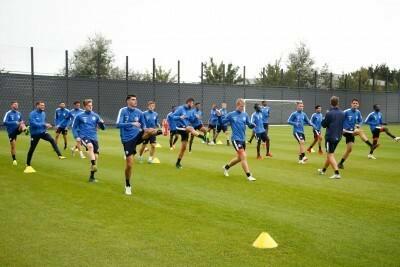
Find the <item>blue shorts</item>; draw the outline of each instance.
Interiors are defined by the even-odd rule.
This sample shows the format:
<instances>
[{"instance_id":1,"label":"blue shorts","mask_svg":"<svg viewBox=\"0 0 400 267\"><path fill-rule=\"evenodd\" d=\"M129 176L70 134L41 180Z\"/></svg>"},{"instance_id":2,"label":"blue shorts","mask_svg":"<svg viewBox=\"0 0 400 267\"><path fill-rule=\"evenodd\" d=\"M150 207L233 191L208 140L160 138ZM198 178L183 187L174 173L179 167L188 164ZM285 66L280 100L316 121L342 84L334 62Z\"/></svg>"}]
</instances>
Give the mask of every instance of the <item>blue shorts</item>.
<instances>
[{"instance_id":1,"label":"blue shorts","mask_svg":"<svg viewBox=\"0 0 400 267\"><path fill-rule=\"evenodd\" d=\"M133 155L134 155L137 153L136 148L136 146L143 142L142 135L143 137L143 132L142 130L139 134L132 139L128 141L123 143L124 152L126 157Z\"/></svg>"},{"instance_id":2,"label":"blue shorts","mask_svg":"<svg viewBox=\"0 0 400 267\"><path fill-rule=\"evenodd\" d=\"M82 138L81 139L81 143L86 149L87 150L88 150L87 146L89 145L87 144L92 144L93 146L93 150L95 154L99 154L99 147L98 142L97 140L89 139L85 137L84 137Z\"/></svg>"},{"instance_id":3,"label":"blue shorts","mask_svg":"<svg viewBox=\"0 0 400 267\"><path fill-rule=\"evenodd\" d=\"M296 132L294 133L293 134L293 135L298 142L300 143L300 141L304 141L306 140L305 137L304 133L300 133Z\"/></svg>"},{"instance_id":4,"label":"blue shorts","mask_svg":"<svg viewBox=\"0 0 400 267\"><path fill-rule=\"evenodd\" d=\"M232 139L232 144L235 150L235 151L239 151L241 149L245 150L246 149L246 145L245 141L233 140Z\"/></svg>"},{"instance_id":5,"label":"blue shorts","mask_svg":"<svg viewBox=\"0 0 400 267\"><path fill-rule=\"evenodd\" d=\"M261 140L262 142L266 142L267 138L267 136L266 132L261 132L263 133L256 133L256 138L257 140Z\"/></svg>"},{"instance_id":6,"label":"blue shorts","mask_svg":"<svg viewBox=\"0 0 400 267\"><path fill-rule=\"evenodd\" d=\"M325 144L326 152L329 153L334 153L336 148L340 141L326 140Z\"/></svg>"},{"instance_id":7,"label":"blue shorts","mask_svg":"<svg viewBox=\"0 0 400 267\"><path fill-rule=\"evenodd\" d=\"M17 140L17 136L21 134L21 131L20 133L19 128L16 128L13 132L9 133L8 132L9 141L11 142L15 140Z\"/></svg>"}]
</instances>

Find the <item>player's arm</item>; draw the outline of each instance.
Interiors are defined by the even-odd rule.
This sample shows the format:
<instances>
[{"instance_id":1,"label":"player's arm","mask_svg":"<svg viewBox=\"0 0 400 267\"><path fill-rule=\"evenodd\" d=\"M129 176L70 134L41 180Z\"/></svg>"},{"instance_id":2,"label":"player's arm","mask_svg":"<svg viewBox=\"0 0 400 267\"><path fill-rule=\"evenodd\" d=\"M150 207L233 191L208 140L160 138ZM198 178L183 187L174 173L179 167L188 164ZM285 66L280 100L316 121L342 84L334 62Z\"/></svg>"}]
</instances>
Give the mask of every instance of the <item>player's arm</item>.
<instances>
[{"instance_id":1,"label":"player's arm","mask_svg":"<svg viewBox=\"0 0 400 267\"><path fill-rule=\"evenodd\" d=\"M161 126L159 122L158 115L157 113L156 118L156 120L155 120L157 127L157 128L161 128Z\"/></svg>"},{"instance_id":2,"label":"player's arm","mask_svg":"<svg viewBox=\"0 0 400 267\"><path fill-rule=\"evenodd\" d=\"M297 122L295 120L295 115L293 112L289 117L287 123L293 126L297 126Z\"/></svg>"},{"instance_id":3,"label":"player's arm","mask_svg":"<svg viewBox=\"0 0 400 267\"><path fill-rule=\"evenodd\" d=\"M364 122L365 124L370 125L371 123L372 118L373 120L372 111L366 118Z\"/></svg>"},{"instance_id":4,"label":"player's arm","mask_svg":"<svg viewBox=\"0 0 400 267\"><path fill-rule=\"evenodd\" d=\"M246 113L246 125L251 129L255 128L256 126L256 124L250 121L249 117Z\"/></svg>"},{"instance_id":5,"label":"player's arm","mask_svg":"<svg viewBox=\"0 0 400 267\"><path fill-rule=\"evenodd\" d=\"M311 126L315 129L316 127L314 123L310 121L310 120L307 115L308 114L304 114L304 123L305 123Z\"/></svg>"},{"instance_id":6,"label":"player's arm","mask_svg":"<svg viewBox=\"0 0 400 267\"><path fill-rule=\"evenodd\" d=\"M358 111L359 116L357 118L356 123L355 127L356 125L356 128L360 128L361 127L363 122L361 113L362 112Z\"/></svg>"},{"instance_id":7,"label":"player's arm","mask_svg":"<svg viewBox=\"0 0 400 267\"><path fill-rule=\"evenodd\" d=\"M331 122L330 113L328 112L325 116L321 122L321 126L324 128L328 128Z\"/></svg>"},{"instance_id":8,"label":"player's arm","mask_svg":"<svg viewBox=\"0 0 400 267\"><path fill-rule=\"evenodd\" d=\"M182 114L182 109L180 108L178 108L172 115L173 120L178 121L182 119L181 117L183 113Z\"/></svg>"},{"instance_id":9,"label":"player's arm","mask_svg":"<svg viewBox=\"0 0 400 267\"><path fill-rule=\"evenodd\" d=\"M4 117L3 119L3 123L6 127L7 126L18 124L18 122L16 121L11 121L9 112L7 112Z\"/></svg>"},{"instance_id":10,"label":"player's arm","mask_svg":"<svg viewBox=\"0 0 400 267\"><path fill-rule=\"evenodd\" d=\"M101 130L105 130L106 129L104 120L98 115L97 116L97 124Z\"/></svg>"},{"instance_id":11,"label":"player's arm","mask_svg":"<svg viewBox=\"0 0 400 267\"><path fill-rule=\"evenodd\" d=\"M116 124L117 128L125 128L132 125L132 122L124 122L124 108L121 108L118 114Z\"/></svg>"},{"instance_id":12,"label":"player's arm","mask_svg":"<svg viewBox=\"0 0 400 267\"><path fill-rule=\"evenodd\" d=\"M72 131L74 136L79 136L79 128L80 124L79 115L76 115L72 123Z\"/></svg>"}]
</instances>

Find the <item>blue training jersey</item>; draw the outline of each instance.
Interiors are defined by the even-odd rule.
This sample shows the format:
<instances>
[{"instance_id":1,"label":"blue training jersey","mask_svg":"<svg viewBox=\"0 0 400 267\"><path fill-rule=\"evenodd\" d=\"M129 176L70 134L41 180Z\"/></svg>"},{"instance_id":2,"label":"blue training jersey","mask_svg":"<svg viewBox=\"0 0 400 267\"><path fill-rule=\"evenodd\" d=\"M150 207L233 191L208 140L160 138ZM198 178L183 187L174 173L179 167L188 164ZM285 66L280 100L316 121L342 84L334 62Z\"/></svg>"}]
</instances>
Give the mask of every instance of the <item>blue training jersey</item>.
<instances>
[{"instance_id":1,"label":"blue training jersey","mask_svg":"<svg viewBox=\"0 0 400 267\"><path fill-rule=\"evenodd\" d=\"M66 128L68 125L70 118L70 112L68 109L64 108L57 108L55 112L55 114L54 123L56 127Z\"/></svg>"},{"instance_id":2,"label":"blue training jersey","mask_svg":"<svg viewBox=\"0 0 400 267\"><path fill-rule=\"evenodd\" d=\"M221 108L220 111L221 116L222 120L226 117L227 113L228 115L227 109L223 108ZM217 124L220 124L221 123L219 119L217 122ZM224 123L226 124L222 124L222 126L226 126L228 124Z\"/></svg>"},{"instance_id":3,"label":"blue training jersey","mask_svg":"<svg viewBox=\"0 0 400 267\"><path fill-rule=\"evenodd\" d=\"M116 125L120 130L120 135L122 144L123 143L127 142L133 139L144 129L146 129L146 122L142 110L135 108L125 107L120 109L117 118ZM140 122L140 127L137 127L132 124L135 122Z\"/></svg>"},{"instance_id":4,"label":"blue training jersey","mask_svg":"<svg viewBox=\"0 0 400 267\"><path fill-rule=\"evenodd\" d=\"M245 142L246 138L246 124L249 128L253 128L256 126L252 123L251 123L248 115L246 112L242 112L238 110L236 110L227 114L225 118L223 120L220 115L219 117L219 121L220 119L222 124L230 124L232 129L231 140L234 141L240 141Z\"/></svg>"},{"instance_id":5,"label":"blue training jersey","mask_svg":"<svg viewBox=\"0 0 400 267\"><path fill-rule=\"evenodd\" d=\"M380 112L374 112L376 111L369 113L365 120L365 124L369 125L370 126L370 130L372 131L377 127L383 125L383 120L382 113Z\"/></svg>"},{"instance_id":6,"label":"blue training jersey","mask_svg":"<svg viewBox=\"0 0 400 267\"><path fill-rule=\"evenodd\" d=\"M190 125L190 121L189 121L191 113L190 114L191 108L189 107L185 104L186 105L179 106L175 111L173 114L173 118L175 122L177 128L185 128ZM185 116L184 117L182 120L181 116Z\"/></svg>"},{"instance_id":7,"label":"blue training jersey","mask_svg":"<svg viewBox=\"0 0 400 267\"><path fill-rule=\"evenodd\" d=\"M20 112L12 109L13 110L9 110L5 115L3 119L3 123L6 127L8 133L10 134L17 130L19 128L19 124L22 120L22 116Z\"/></svg>"},{"instance_id":8,"label":"blue training jersey","mask_svg":"<svg viewBox=\"0 0 400 267\"><path fill-rule=\"evenodd\" d=\"M271 110L270 107L266 106L264 107L262 107L261 110L263 117L263 123L269 123L270 111Z\"/></svg>"},{"instance_id":9,"label":"blue training jersey","mask_svg":"<svg viewBox=\"0 0 400 267\"><path fill-rule=\"evenodd\" d=\"M98 140L97 135L97 126L99 126L103 131L105 128L104 123L103 121L98 114L92 111L84 111L84 112L77 115L74 120L72 125L73 131L74 131L80 135L78 136L82 139Z\"/></svg>"},{"instance_id":10,"label":"blue training jersey","mask_svg":"<svg viewBox=\"0 0 400 267\"><path fill-rule=\"evenodd\" d=\"M31 136L36 136L46 132L47 131L46 124L46 116L45 112L39 109L35 109L30 113L29 118L30 132Z\"/></svg>"},{"instance_id":11,"label":"blue training jersey","mask_svg":"<svg viewBox=\"0 0 400 267\"><path fill-rule=\"evenodd\" d=\"M306 113L302 111L295 111L289 116L288 120L288 124L292 125L293 127L293 133L303 133L304 135L304 124L306 124L310 125L315 128L315 127L310 121Z\"/></svg>"},{"instance_id":12,"label":"blue training jersey","mask_svg":"<svg viewBox=\"0 0 400 267\"><path fill-rule=\"evenodd\" d=\"M158 114L158 113L154 111L146 110L143 114L145 121L146 127L149 128L157 128L159 127Z\"/></svg>"},{"instance_id":13,"label":"blue training jersey","mask_svg":"<svg viewBox=\"0 0 400 267\"><path fill-rule=\"evenodd\" d=\"M176 124L174 119L173 118L173 112L169 112L171 113L168 113L167 118L168 125L170 130L173 131L177 130L176 129Z\"/></svg>"},{"instance_id":14,"label":"blue training jersey","mask_svg":"<svg viewBox=\"0 0 400 267\"><path fill-rule=\"evenodd\" d=\"M350 131L354 131L355 127L357 124L360 125L362 124L362 119L361 112L357 109L346 109L344 112L345 116L345 119L343 125L343 129L346 130Z\"/></svg>"},{"instance_id":15,"label":"blue training jersey","mask_svg":"<svg viewBox=\"0 0 400 267\"><path fill-rule=\"evenodd\" d=\"M311 116L310 120L314 125L316 130L320 131L321 129L321 123L323 119L322 113L318 112L320 113L313 113Z\"/></svg>"},{"instance_id":16,"label":"blue training jersey","mask_svg":"<svg viewBox=\"0 0 400 267\"><path fill-rule=\"evenodd\" d=\"M217 109L211 109L210 113L209 124L211 125L215 125L217 124L219 119L218 120Z\"/></svg>"},{"instance_id":17,"label":"blue training jersey","mask_svg":"<svg viewBox=\"0 0 400 267\"><path fill-rule=\"evenodd\" d=\"M195 108L190 112L190 116L189 120L191 124L193 127L197 127L201 125L202 125L202 120L201 120L203 113L200 109Z\"/></svg>"},{"instance_id":18,"label":"blue training jersey","mask_svg":"<svg viewBox=\"0 0 400 267\"><path fill-rule=\"evenodd\" d=\"M251 123L255 124L255 128L252 130L257 134L265 132L265 130L263 124L263 115L262 111L257 112L256 110L251 116Z\"/></svg>"},{"instance_id":19,"label":"blue training jersey","mask_svg":"<svg viewBox=\"0 0 400 267\"><path fill-rule=\"evenodd\" d=\"M70 114L69 118L70 118L69 122L69 126L72 126L73 121L76 116L77 115L83 112L84 112L84 110L79 108L79 109L74 108L70 110Z\"/></svg>"}]
</instances>

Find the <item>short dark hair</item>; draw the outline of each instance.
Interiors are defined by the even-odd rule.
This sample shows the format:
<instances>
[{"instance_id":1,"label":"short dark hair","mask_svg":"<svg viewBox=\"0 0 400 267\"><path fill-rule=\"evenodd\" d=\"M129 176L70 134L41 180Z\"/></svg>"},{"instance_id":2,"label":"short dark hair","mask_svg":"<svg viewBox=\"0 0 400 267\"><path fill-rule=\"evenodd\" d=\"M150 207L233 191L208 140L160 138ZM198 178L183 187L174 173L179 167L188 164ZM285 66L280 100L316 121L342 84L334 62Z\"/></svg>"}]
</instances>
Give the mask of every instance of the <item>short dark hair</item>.
<instances>
[{"instance_id":1,"label":"short dark hair","mask_svg":"<svg viewBox=\"0 0 400 267\"><path fill-rule=\"evenodd\" d=\"M42 103L44 103L44 101L37 101L35 105L37 106L41 104Z\"/></svg>"},{"instance_id":2,"label":"short dark hair","mask_svg":"<svg viewBox=\"0 0 400 267\"><path fill-rule=\"evenodd\" d=\"M202 104L200 102L196 102L195 105L197 105Z\"/></svg>"},{"instance_id":3,"label":"short dark hair","mask_svg":"<svg viewBox=\"0 0 400 267\"><path fill-rule=\"evenodd\" d=\"M131 95L127 95L126 100L126 101L132 98L132 97L136 97L137 96L133 94Z\"/></svg>"},{"instance_id":4,"label":"short dark hair","mask_svg":"<svg viewBox=\"0 0 400 267\"><path fill-rule=\"evenodd\" d=\"M331 106L336 107L339 103L339 97L335 96L333 96L330 98L330 102Z\"/></svg>"},{"instance_id":5,"label":"short dark hair","mask_svg":"<svg viewBox=\"0 0 400 267\"><path fill-rule=\"evenodd\" d=\"M74 101L73 104L75 105L79 103L80 105L80 101L76 100L78 101Z\"/></svg>"},{"instance_id":6,"label":"short dark hair","mask_svg":"<svg viewBox=\"0 0 400 267\"><path fill-rule=\"evenodd\" d=\"M320 108L321 106L320 105L316 105L315 108L316 109Z\"/></svg>"},{"instance_id":7,"label":"short dark hair","mask_svg":"<svg viewBox=\"0 0 400 267\"><path fill-rule=\"evenodd\" d=\"M191 97L187 99L186 102L186 103L193 102L194 102L194 98Z\"/></svg>"},{"instance_id":8,"label":"short dark hair","mask_svg":"<svg viewBox=\"0 0 400 267\"><path fill-rule=\"evenodd\" d=\"M375 109L379 107L379 104L374 104L373 107L373 109Z\"/></svg>"},{"instance_id":9,"label":"short dark hair","mask_svg":"<svg viewBox=\"0 0 400 267\"><path fill-rule=\"evenodd\" d=\"M353 98L351 102L355 102L354 101L358 102L360 101L356 98Z\"/></svg>"},{"instance_id":10,"label":"short dark hair","mask_svg":"<svg viewBox=\"0 0 400 267\"><path fill-rule=\"evenodd\" d=\"M10 105L13 105L15 103L19 103L16 101L11 101Z\"/></svg>"}]
</instances>

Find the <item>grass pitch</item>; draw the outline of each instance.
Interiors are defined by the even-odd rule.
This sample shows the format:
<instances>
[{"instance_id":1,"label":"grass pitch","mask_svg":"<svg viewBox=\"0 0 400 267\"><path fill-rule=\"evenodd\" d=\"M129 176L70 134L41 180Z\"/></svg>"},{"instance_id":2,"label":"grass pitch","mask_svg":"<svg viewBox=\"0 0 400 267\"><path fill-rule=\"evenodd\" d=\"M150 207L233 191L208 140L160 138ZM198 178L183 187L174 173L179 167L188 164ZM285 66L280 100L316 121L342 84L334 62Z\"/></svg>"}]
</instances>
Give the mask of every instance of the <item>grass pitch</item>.
<instances>
[{"instance_id":1,"label":"grass pitch","mask_svg":"<svg viewBox=\"0 0 400 267\"><path fill-rule=\"evenodd\" d=\"M41 141L31 163L38 173L28 175L23 173L29 138L21 135L18 140L17 167L11 165L8 140L4 131L0 133L0 266L400 266L400 143L395 143L383 134L380 141L381 146L375 153L377 160L367 160L368 148L358 138L353 153L345 164L341 180L330 180L331 168L324 177L317 175L316 169L321 167L325 157L315 154L307 155L310 161L305 165L297 164L297 145L289 127L270 127L273 159L255 160L255 144L248 146L249 163L256 182L248 183L239 165L232 167L229 177L224 177L221 168L234 154L233 148L222 145L212 147L201 144L197 138L192 154L186 154L182 162L184 169L178 170L174 167L177 151L169 151L166 137L157 138L162 146L156 153L162 164L135 164L133 182L134 195L124 196L123 153L117 130L111 129L100 133L101 152L97 184L88 184L89 161L71 157L69 149L65 154L69 159L60 161L47 143ZM268 232L280 246L274 249L262 250L251 247L252 243L262 231ZM337 160L342 155L345 145L343 139L337 150ZM391 131L400 135L400 126L390 126ZM308 144L312 136L310 127L307 131Z\"/></svg>"}]
</instances>

